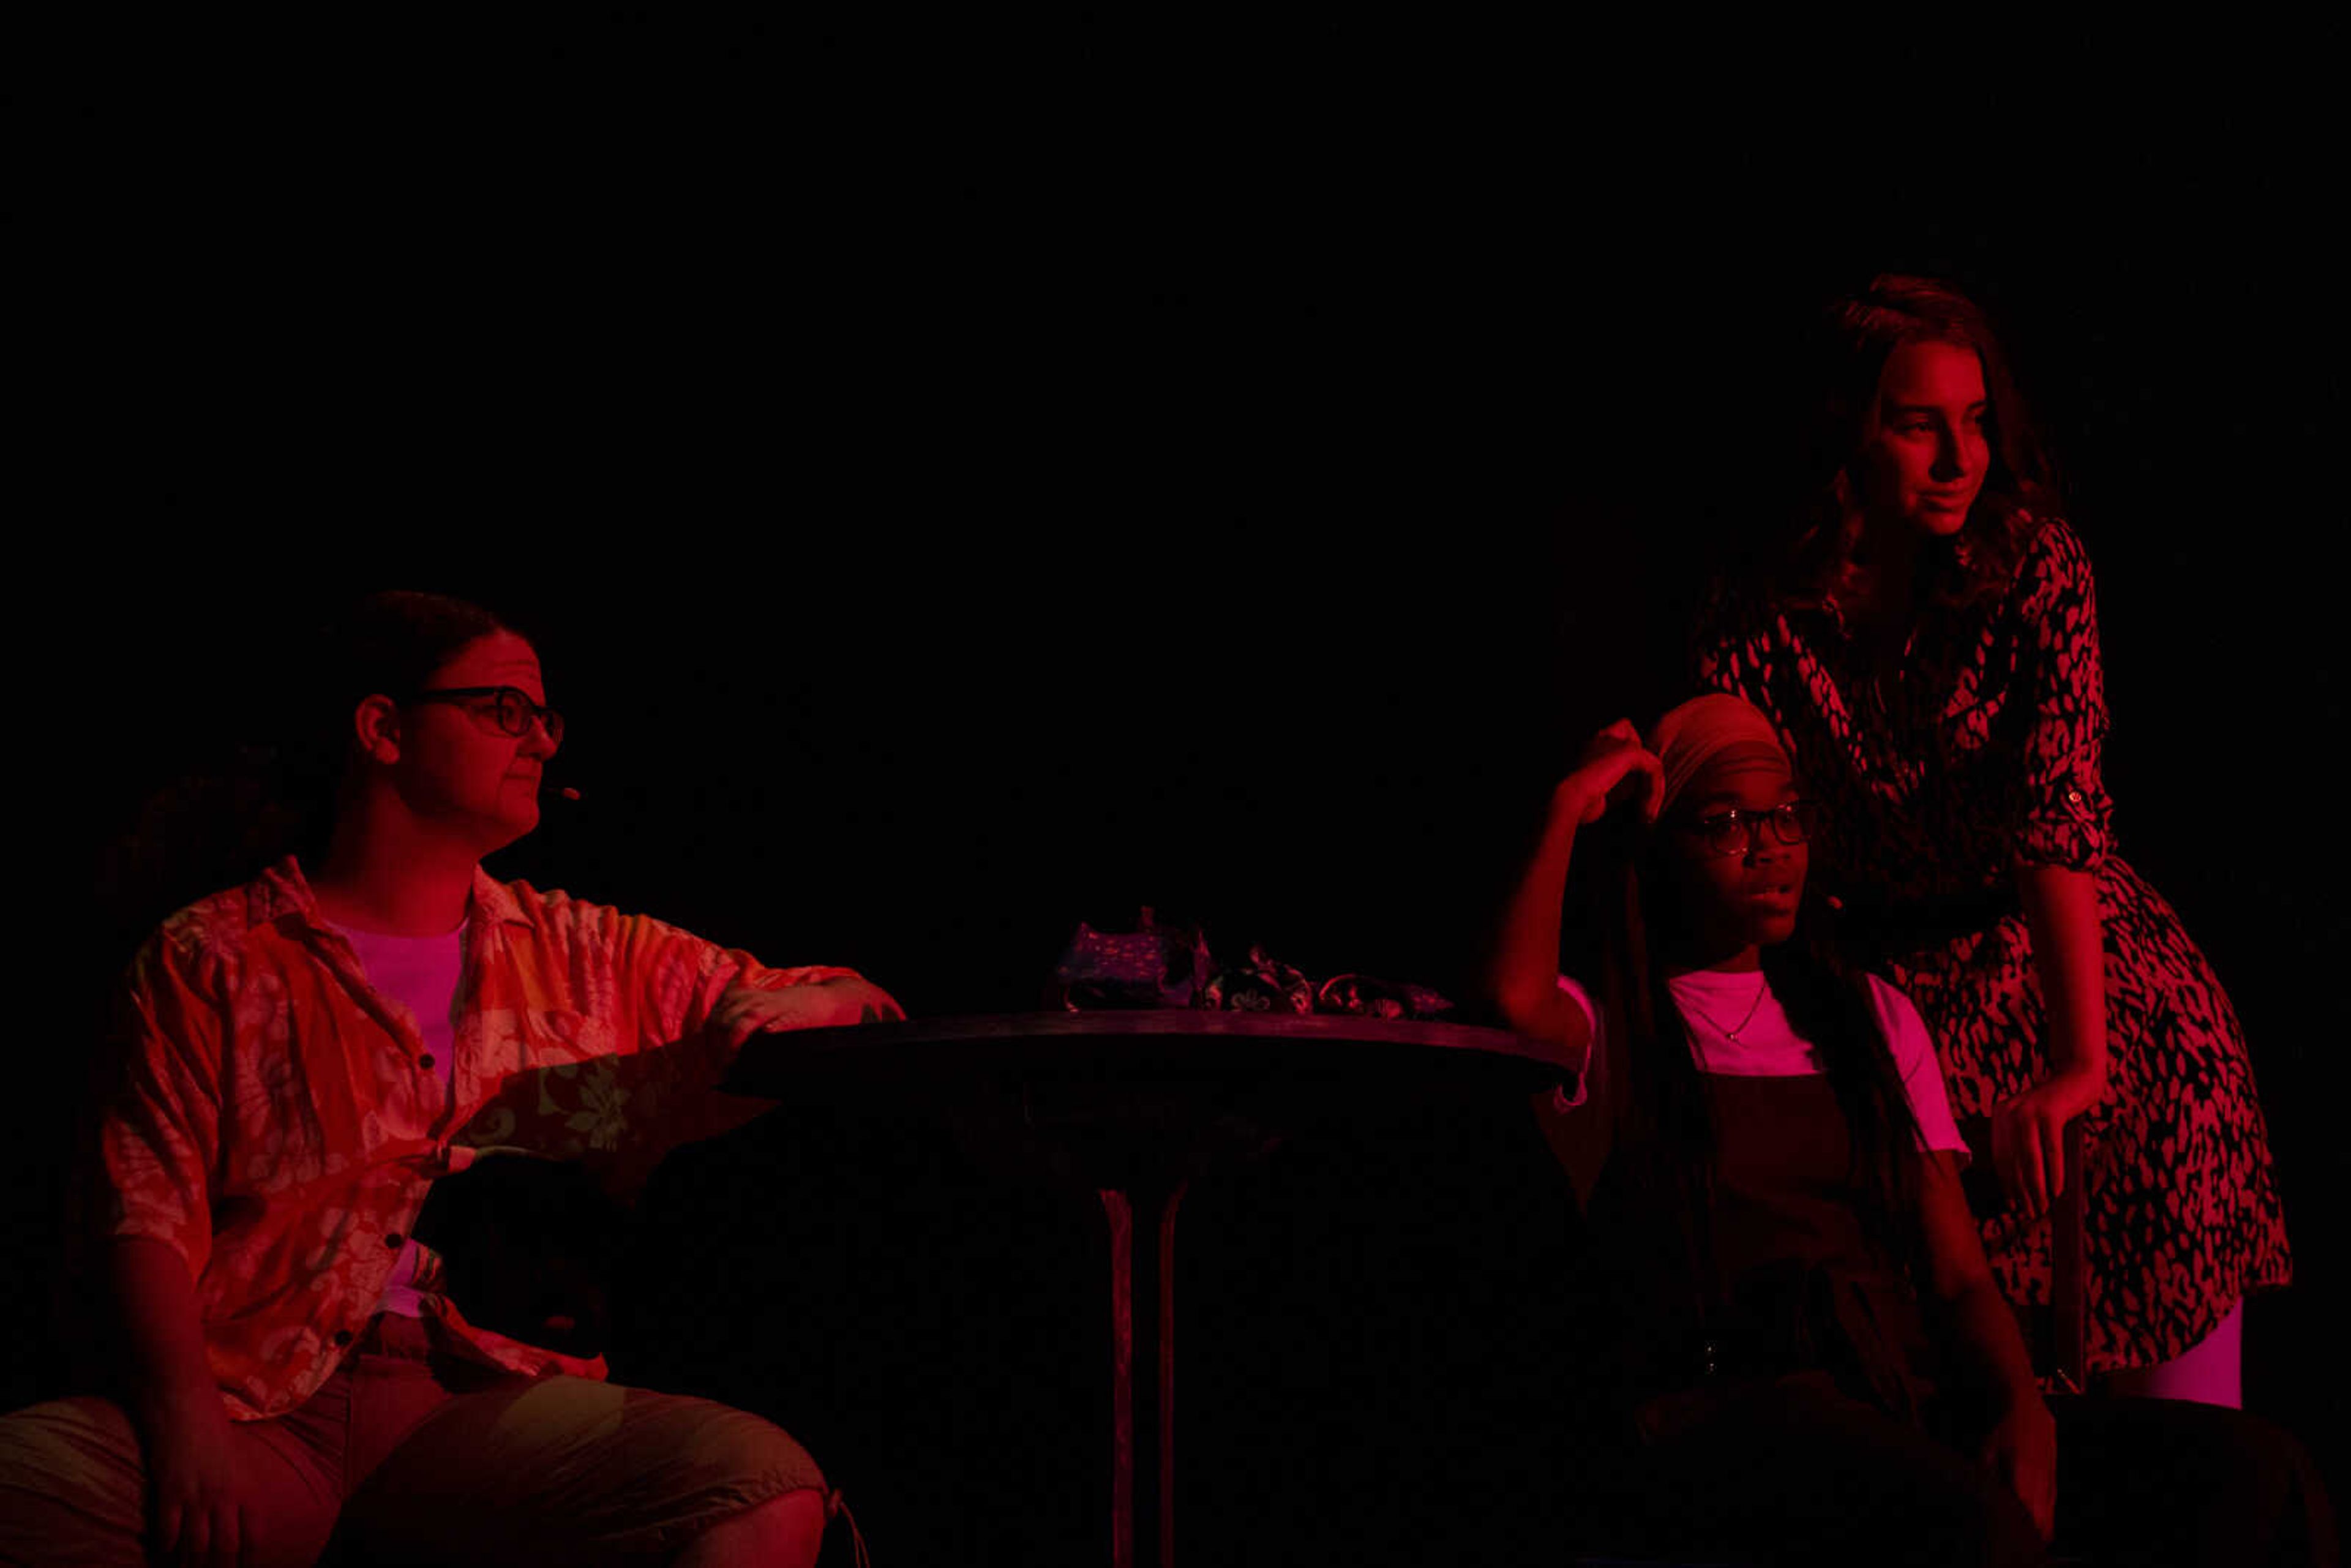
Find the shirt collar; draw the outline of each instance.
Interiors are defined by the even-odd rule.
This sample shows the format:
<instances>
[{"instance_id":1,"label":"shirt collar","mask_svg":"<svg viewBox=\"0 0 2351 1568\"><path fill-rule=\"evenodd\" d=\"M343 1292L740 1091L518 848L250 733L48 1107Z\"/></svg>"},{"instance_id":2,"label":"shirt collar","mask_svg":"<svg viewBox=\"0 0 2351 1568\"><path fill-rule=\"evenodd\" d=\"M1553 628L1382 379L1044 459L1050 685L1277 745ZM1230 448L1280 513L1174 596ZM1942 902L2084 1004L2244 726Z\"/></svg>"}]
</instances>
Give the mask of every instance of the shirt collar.
<instances>
[{"instance_id":1,"label":"shirt collar","mask_svg":"<svg viewBox=\"0 0 2351 1568\"><path fill-rule=\"evenodd\" d=\"M289 854L266 869L247 889L249 927L270 924L290 915L317 930L329 927L295 856ZM475 870L471 896L474 908L482 919L494 924L530 924L511 892L477 865Z\"/></svg>"},{"instance_id":2,"label":"shirt collar","mask_svg":"<svg viewBox=\"0 0 2351 1568\"><path fill-rule=\"evenodd\" d=\"M318 908L316 897L301 872L296 857L290 854L266 868L247 889L248 927L270 925L287 915L297 916L306 925L321 928L327 924Z\"/></svg>"},{"instance_id":3,"label":"shirt collar","mask_svg":"<svg viewBox=\"0 0 2351 1568\"><path fill-rule=\"evenodd\" d=\"M529 920L507 885L493 878L477 865L475 870L472 896L475 907L485 920L496 923L529 925Z\"/></svg>"}]
</instances>

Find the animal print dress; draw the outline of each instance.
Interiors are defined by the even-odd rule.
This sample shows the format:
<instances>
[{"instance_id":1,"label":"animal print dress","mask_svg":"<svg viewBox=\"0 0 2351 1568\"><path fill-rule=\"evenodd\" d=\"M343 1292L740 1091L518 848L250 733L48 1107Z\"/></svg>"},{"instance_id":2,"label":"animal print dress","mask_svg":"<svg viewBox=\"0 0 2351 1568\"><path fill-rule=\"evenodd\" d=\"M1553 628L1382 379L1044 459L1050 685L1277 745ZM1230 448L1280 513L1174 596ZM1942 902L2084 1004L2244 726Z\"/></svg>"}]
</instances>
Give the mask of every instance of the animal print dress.
<instances>
[{"instance_id":1,"label":"animal print dress","mask_svg":"<svg viewBox=\"0 0 2351 1568\"><path fill-rule=\"evenodd\" d=\"M2109 1094L2088 1116L2085 1314L2090 1373L2147 1365L2181 1354L2251 1289L2285 1284L2292 1269L2264 1124L2240 1024L2217 979L2168 904L2115 852L2099 759L2106 721L2090 564L2075 533L2049 520L2032 538L2010 591L1980 607L1926 620L1898 671L1879 681L1865 671L1834 607L1789 608L1740 590L1715 594L1699 627L1696 657L1700 682L1754 702L1788 739L1805 788L1832 811L1814 873L1841 898L1936 1034L1954 1113L1966 1124L2046 1074L2045 1009L2025 919L2013 891L2019 865L2053 865L2095 873L2105 930ZM1983 1240L2001 1284L2035 1339L2049 1300L2050 1227L2001 1217L1984 1221Z\"/></svg>"}]
</instances>

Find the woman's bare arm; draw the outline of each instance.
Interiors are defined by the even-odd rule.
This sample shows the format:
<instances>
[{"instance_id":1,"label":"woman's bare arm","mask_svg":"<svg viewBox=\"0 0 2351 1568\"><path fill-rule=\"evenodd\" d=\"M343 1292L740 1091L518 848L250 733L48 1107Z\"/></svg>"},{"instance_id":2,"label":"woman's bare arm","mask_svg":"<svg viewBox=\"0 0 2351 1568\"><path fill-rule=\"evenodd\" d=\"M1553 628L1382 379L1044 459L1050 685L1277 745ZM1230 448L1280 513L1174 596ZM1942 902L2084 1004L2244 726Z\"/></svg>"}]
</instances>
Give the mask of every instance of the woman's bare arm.
<instances>
[{"instance_id":1,"label":"woman's bare arm","mask_svg":"<svg viewBox=\"0 0 2351 1568\"><path fill-rule=\"evenodd\" d=\"M2064 1130L2068 1122L2097 1103L2106 1092L2107 1061L2105 1019L2104 932L2094 874L2053 866L2028 866L2017 873L2047 1016L2048 1073L2036 1086L1994 1108L1991 1124L1992 1157L2003 1184L2028 1215L2043 1214L2074 1176L2063 1166Z\"/></svg>"},{"instance_id":2,"label":"woman's bare arm","mask_svg":"<svg viewBox=\"0 0 2351 1568\"><path fill-rule=\"evenodd\" d=\"M1553 789L1538 843L1508 899L1485 976L1489 996L1508 1024L1521 1034L1556 1043L1579 1059L1590 1049L1591 1029L1583 1011L1558 988L1562 909L1576 831L1605 814L1613 794L1626 790L1650 812L1663 780L1660 768L1627 721L1620 721L1601 731L1587 747L1582 762Z\"/></svg>"},{"instance_id":3,"label":"woman's bare arm","mask_svg":"<svg viewBox=\"0 0 2351 1568\"><path fill-rule=\"evenodd\" d=\"M1985 1259L1975 1221L1962 1194L1955 1155L1938 1151L1921 1160L1918 1218L1927 1260L1926 1287L1941 1307L1947 1334L1961 1373L1985 1393L1992 1420L1980 1457L2010 1482L2046 1539L2053 1528L2055 1493L2055 1429L2015 1319Z\"/></svg>"}]
</instances>

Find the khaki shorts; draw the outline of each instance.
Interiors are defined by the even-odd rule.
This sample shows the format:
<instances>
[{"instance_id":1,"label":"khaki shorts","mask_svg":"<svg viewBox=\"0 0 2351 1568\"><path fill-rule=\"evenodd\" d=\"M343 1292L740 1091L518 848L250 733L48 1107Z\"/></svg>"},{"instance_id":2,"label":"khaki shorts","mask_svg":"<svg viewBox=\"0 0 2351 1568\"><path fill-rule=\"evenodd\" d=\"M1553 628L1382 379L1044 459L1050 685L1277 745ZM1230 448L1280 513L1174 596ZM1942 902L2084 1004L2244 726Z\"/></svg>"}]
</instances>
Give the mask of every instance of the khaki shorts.
<instances>
[{"instance_id":1,"label":"khaki shorts","mask_svg":"<svg viewBox=\"0 0 2351 1568\"><path fill-rule=\"evenodd\" d=\"M311 1564L333 1541L333 1563L626 1563L665 1561L703 1529L785 1493L826 1484L809 1453L772 1422L716 1403L570 1377L475 1379L431 1356L419 1323L383 1315L310 1400L283 1417L232 1425L233 1439L258 1490L252 1568ZM0 1563L144 1566L146 1479L140 1438L122 1408L108 1399L82 1396L39 1405L0 1418Z\"/></svg>"}]
</instances>

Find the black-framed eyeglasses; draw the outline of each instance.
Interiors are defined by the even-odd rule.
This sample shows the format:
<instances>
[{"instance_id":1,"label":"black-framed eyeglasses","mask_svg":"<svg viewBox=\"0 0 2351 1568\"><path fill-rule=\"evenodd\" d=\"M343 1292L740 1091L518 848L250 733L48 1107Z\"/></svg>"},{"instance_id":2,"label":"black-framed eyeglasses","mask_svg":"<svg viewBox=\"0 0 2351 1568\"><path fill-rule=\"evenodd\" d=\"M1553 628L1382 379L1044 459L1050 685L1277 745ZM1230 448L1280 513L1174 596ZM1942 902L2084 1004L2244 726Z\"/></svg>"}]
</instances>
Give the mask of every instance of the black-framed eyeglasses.
<instances>
[{"instance_id":1,"label":"black-framed eyeglasses","mask_svg":"<svg viewBox=\"0 0 2351 1568\"><path fill-rule=\"evenodd\" d=\"M564 727L562 716L551 708L534 703L525 692L510 686L470 686L429 689L411 694L412 701L442 701L476 705L470 711L494 717L501 732L518 738L528 734L534 721L543 727L550 743L560 743Z\"/></svg>"},{"instance_id":2,"label":"black-framed eyeglasses","mask_svg":"<svg viewBox=\"0 0 2351 1568\"><path fill-rule=\"evenodd\" d=\"M1681 830L1698 839L1710 855L1745 855L1762 841L1761 836L1767 829L1772 838L1784 846L1803 843L1817 836L1827 821L1827 811L1819 802L1801 799L1762 810L1734 809L1684 823Z\"/></svg>"}]
</instances>

